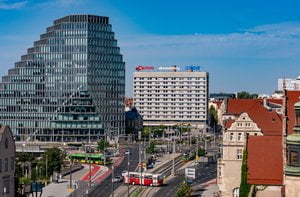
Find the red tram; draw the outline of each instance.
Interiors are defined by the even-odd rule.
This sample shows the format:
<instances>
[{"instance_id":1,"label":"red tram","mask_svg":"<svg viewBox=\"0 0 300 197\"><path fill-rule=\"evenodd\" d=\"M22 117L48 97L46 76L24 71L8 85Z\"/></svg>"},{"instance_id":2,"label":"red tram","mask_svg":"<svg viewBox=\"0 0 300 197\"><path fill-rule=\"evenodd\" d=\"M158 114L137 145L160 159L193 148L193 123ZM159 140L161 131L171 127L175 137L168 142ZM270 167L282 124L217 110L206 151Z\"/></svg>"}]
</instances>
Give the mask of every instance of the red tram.
<instances>
[{"instance_id":1,"label":"red tram","mask_svg":"<svg viewBox=\"0 0 300 197\"><path fill-rule=\"evenodd\" d=\"M123 172L122 175L124 178L124 183L126 183L140 185L140 184L146 186L162 186L163 184L163 176L164 175L160 174L142 173L142 174L138 172ZM128 179L128 175L129 173L129 177Z\"/></svg>"}]
</instances>

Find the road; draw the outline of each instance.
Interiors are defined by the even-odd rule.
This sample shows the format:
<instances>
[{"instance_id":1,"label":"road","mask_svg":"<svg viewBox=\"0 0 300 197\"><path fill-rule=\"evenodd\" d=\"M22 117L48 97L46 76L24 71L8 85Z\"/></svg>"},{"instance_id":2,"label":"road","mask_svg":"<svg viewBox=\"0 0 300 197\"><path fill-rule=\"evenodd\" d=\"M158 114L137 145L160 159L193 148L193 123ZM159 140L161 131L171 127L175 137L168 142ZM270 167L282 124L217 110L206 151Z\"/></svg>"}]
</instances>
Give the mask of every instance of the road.
<instances>
[{"instance_id":1,"label":"road","mask_svg":"<svg viewBox=\"0 0 300 197\"><path fill-rule=\"evenodd\" d=\"M112 192L112 182L111 180L112 178L110 174L100 185L93 186L96 188L90 191L89 197L109 197ZM130 162L130 171L135 171L136 168L138 164L139 155L138 152L138 144L133 144L135 145L130 145L126 148L128 149L129 148L130 149L132 153L129 160ZM114 174L116 176L121 176L122 171L127 170L127 157L126 155L124 160L119 167L116 168ZM114 189L118 188L119 186L123 184L124 183L114 183Z\"/></svg>"},{"instance_id":2,"label":"road","mask_svg":"<svg viewBox=\"0 0 300 197\"><path fill-rule=\"evenodd\" d=\"M156 197L174 197L180 185L184 180L185 179L184 174L180 174L182 175L176 176L168 181L168 184L164 186L159 190L155 196ZM193 186L201 184L206 182L214 178L216 178L217 173L216 170L216 164L211 164L207 167L203 167L199 168L196 172L196 179L192 185ZM196 195L192 195L195 196L201 196L201 195L203 191L196 191Z\"/></svg>"}]
</instances>

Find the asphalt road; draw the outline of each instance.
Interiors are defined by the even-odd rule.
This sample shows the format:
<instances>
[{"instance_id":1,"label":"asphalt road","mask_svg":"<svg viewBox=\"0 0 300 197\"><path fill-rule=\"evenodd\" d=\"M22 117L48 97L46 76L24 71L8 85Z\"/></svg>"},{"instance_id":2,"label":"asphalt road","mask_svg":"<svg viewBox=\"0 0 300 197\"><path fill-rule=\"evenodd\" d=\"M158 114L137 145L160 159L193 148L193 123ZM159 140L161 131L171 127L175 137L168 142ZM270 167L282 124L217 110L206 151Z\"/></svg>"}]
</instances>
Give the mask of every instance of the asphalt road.
<instances>
[{"instance_id":1,"label":"asphalt road","mask_svg":"<svg viewBox=\"0 0 300 197\"><path fill-rule=\"evenodd\" d=\"M156 197L174 197L180 185L184 180L185 178L184 174L176 176L174 178L169 181L167 185L163 186L157 193L155 196ZM196 170L196 179L192 185L192 186L204 183L214 178L216 178L217 172L217 165L215 164L211 164L207 167L202 167ZM195 195L192 196L201 196L203 190L198 190L200 191L195 191Z\"/></svg>"},{"instance_id":2,"label":"asphalt road","mask_svg":"<svg viewBox=\"0 0 300 197\"><path fill-rule=\"evenodd\" d=\"M92 197L109 197L112 192L112 178L110 174L100 185L93 186L96 187L93 191L92 189L91 193L87 196ZM130 171L134 171L136 168L138 164L139 155L138 152L138 144L133 144L135 145L129 145L127 148L128 150L129 148L132 153L129 158L130 166ZM127 172L127 166L128 158L126 154L125 157L125 158L119 167L116 168L114 172L114 176L121 176L122 171L126 170ZM123 184L124 183L114 183L114 190L116 190L119 186Z\"/></svg>"}]
</instances>

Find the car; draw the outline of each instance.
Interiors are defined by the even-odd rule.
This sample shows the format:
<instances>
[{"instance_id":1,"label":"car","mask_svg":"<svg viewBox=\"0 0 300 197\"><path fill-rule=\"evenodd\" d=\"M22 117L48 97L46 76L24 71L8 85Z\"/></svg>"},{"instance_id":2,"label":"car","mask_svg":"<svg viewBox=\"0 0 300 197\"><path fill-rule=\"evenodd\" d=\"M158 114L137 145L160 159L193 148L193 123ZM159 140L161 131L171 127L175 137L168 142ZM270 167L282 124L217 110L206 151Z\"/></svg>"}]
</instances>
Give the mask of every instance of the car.
<instances>
[{"instance_id":1,"label":"car","mask_svg":"<svg viewBox=\"0 0 300 197\"><path fill-rule=\"evenodd\" d=\"M123 177L121 176L115 176L112 181L112 182L116 183L121 182L123 181Z\"/></svg>"}]
</instances>

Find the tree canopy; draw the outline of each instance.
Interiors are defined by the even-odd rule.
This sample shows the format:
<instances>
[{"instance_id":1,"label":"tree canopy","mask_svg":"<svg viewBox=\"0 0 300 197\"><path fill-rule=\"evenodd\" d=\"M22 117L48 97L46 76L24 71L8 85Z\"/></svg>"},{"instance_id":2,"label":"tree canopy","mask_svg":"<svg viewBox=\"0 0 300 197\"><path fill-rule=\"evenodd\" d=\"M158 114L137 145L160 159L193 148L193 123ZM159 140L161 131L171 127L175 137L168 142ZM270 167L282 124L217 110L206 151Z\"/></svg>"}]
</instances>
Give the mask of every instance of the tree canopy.
<instances>
[{"instance_id":1,"label":"tree canopy","mask_svg":"<svg viewBox=\"0 0 300 197\"><path fill-rule=\"evenodd\" d=\"M109 146L109 142L105 140L101 139L103 140L98 141L97 146L98 144L97 148L99 151L104 152L105 149Z\"/></svg>"},{"instance_id":2,"label":"tree canopy","mask_svg":"<svg viewBox=\"0 0 300 197\"><path fill-rule=\"evenodd\" d=\"M241 91L243 92L238 92L237 97L239 99L251 99L258 98L258 94L254 93L255 94L251 94L245 91Z\"/></svg>"}]
</instances>

